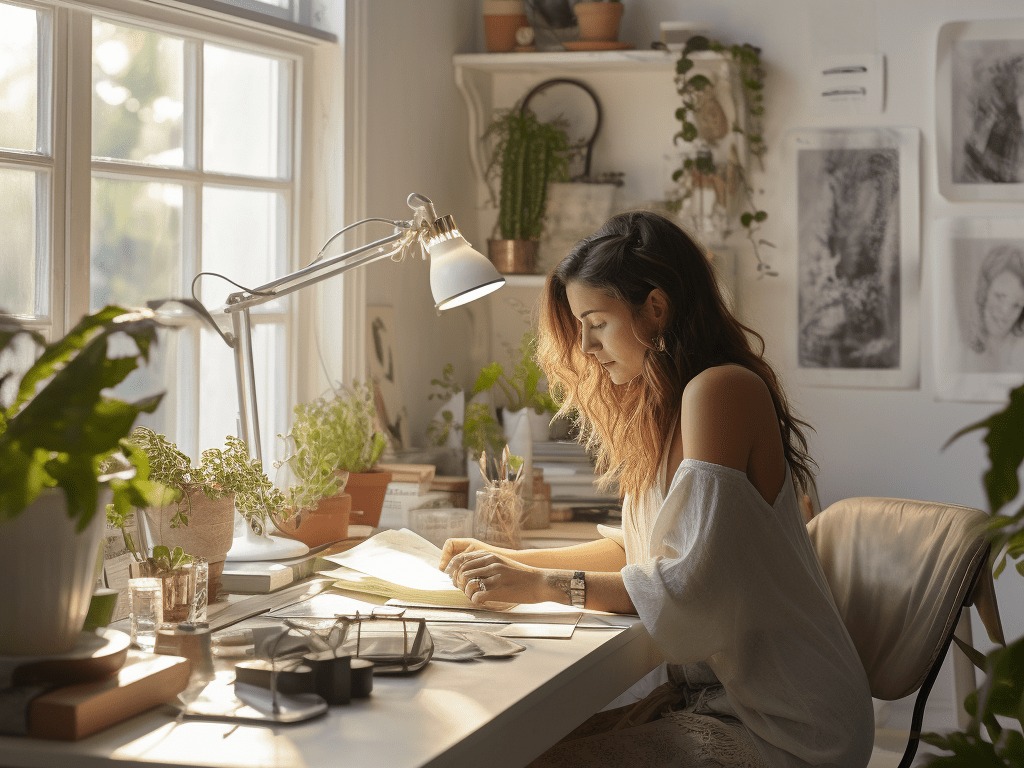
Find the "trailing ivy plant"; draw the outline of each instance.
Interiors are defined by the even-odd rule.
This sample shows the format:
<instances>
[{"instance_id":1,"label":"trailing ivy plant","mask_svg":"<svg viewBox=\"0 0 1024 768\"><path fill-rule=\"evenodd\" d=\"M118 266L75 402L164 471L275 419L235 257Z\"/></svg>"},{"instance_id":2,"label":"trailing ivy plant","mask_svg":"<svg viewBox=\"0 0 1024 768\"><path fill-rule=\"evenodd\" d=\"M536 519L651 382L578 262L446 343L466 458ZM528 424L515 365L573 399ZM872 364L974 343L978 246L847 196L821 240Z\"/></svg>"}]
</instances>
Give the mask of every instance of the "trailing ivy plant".
<instances>
[{"instance_id":1,"label":"trailing ivy plant","mask_svg":"<svg viewBox=\"0 0 1024 768\"><path fill-rule=\"evenodd\" d=\"M1024 636L986 655L984 662L985 678L978 690L970 694L963 704L972 718L966 730L943 734L924 734L923 740L949 753L925 758L925 764L934 768L999 768L1024 766ZM1024 460L1024 385L1011 390L1006 408L981 421L962 429L951 438L951 442L970 432L984 430L990 465L982 477L992 517L987 527L987 534L996 557L994 575L998 577L1004 571L1008 561L1013 560L1018 573L1024 577L1024 504L1014 512L1004 512L1006 506L1021 498L1019 472ZM998 718L1014 722L1016 727L1006 727Z\"/></svg>"},{"instance_id":2,"label":"trailing ivy plant","mask_svg":"<svg viewBox=\"0 0 1024 768\"><path fill-rule=\"evenodd\" d=\"M763 171L763 157L767 150L763 132L765 71L762 65L760 49L750 44L727 45L699 34L690 38L684 46L676 63L675 83L681 102L674 114L681 127L673 137L674 143L693 143L702 139L698 114L713 84L707 76L693 72L696 64L692 54L709 51L727 56L737 65L741 84L743 116L745 127L737 122L730 127L732 132L745 134L749 154L755 157ZM774 247L772 243L759 236L759 229L769 215L758 205L746 168L735 156L726 170L725 183L741 190L743 198L743 209L738 218L752 247L760 275L778 275L764 259L761 252L761 246ZM680 167L673 171L672 178L682 189L681 198L671 202L677 208L693 191L692 184L702 179L712 179L721 174L710 151L696 151L695 156L685 158Z\"/></svg>"},{"instance_id":3,"label":"trailing ivy plant","mask_svg":"<svg viewBox=\"0 0 1024 768\"><path fill-rule=\"evenodd\" d=\"M264 473L261 461L251 457L245 443L235 436L226 436L224 448L210 448L203 451L198 464L193 466L189 457L165 436L145 427L134 428L129 438L130 443L144 451L149 463L150 477L170 489L161 503L178 505L171 522L172 528L188 525L191 511L191 493L198 489L208 498L215 500L234 493L234 507L246 520L252 530L260 536L265 532L267 520L274 516L287 517L288 511L283 494Z\"/></svg>"}]
</instances>

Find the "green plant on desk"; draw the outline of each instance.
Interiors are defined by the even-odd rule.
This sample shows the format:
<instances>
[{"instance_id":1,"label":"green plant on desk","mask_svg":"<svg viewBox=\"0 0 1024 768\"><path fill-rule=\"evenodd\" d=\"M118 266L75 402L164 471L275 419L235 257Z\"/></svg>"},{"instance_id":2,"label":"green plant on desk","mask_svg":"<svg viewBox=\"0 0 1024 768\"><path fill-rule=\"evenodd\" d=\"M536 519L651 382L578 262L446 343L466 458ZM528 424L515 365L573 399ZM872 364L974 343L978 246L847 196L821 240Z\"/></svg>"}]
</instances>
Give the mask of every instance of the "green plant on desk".
<instances>
[{"instance_id":1,"label":"green plant on desk","mask_svg":"<svg viewBox=\"0 0 1024 768\"><path fill-rule=\"evenodd\" d=\"M531 329L522 336L518 347L515 351L515 359L511 371L507 371L499 362L492 362L482 368L473 387L473 394L498 388L504 397L506 410L515 411L528 408L539 414L549 413L554 414L558 408L546 388L544 374L536 360L537 337Z\"/></svg>"},{"instance_id":2,"label":"green plant on desk","mask_svg":"<svg viewBox=\"0 0 1024 768\"><path fill-rule=\"evenodd\" d=\"M324 438L337 456L337 468L352 473L362 473L370 471L378 462L387 446L386 434L378 427L378 416L370 385L354 382L350 388L336 388L332 395L322 399L318 406L322 420L320 424L325 433Z\"/></svg>"},{"instance_id":3,"label":"green plant on desk","mask_svg":"<svg viewBox=\"0 0 1024 768\"><path fill-rule=\"evenodd\" d=\"M226 436L224 448L210 448L203 451L198 465L193 466L190 458L165 436L145 427L135 427L128 440L145 453L149 464L150 477L167 488L162 504L178 504L170 527L188 526L193 494L201 491L208 499L218 499L234 494L234 508L244 517L254 533L261 534L265 531L267 520L273 516L287 517L287 509L283 493L271 481L263 471L261 462L251 457L245 443L235 436Z\"/></svg>"},{"instance_id":4,"label":"green plant on desk","mask_svg":"<svg viewBox=\"0 0 1024 768\"><path fill-rule=\"evenodd\" d=\"M274 465L278 468L288 466L293 481L285 491L286 504L293 514L317 507L320 501L343 491L347 480L347 472L340 470L341 458L337 447L344 438L336 428L341 422L332 415L334 404L323 397L311 402L298 404L294 407L292 425L287 433L278 435L287 445L288 454Z\"/></svg>"}]
</instances>

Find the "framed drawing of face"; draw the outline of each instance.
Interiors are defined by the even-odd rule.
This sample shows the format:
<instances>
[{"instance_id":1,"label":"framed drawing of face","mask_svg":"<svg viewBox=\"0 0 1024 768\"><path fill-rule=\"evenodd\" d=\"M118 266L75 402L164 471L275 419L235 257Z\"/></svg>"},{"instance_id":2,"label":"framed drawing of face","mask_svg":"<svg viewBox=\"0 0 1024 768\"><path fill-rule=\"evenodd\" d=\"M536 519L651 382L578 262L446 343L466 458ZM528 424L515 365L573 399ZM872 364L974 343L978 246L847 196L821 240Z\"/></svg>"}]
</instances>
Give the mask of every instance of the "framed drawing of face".
<instances>
[{"instance_id":1,"label":"framed drawing of face","mask_svg":"<svg viewBox=\"0 0 1024 768\"><path fill-rule=\"evenodd\" d=\"M935 227L936 263L933 272L933 314L936 393L939 399L998 402L1004 400L1008 390L1024 382L1024 223L1012 218L954 218L938 220Z\"/></svg>"}]
</instances>

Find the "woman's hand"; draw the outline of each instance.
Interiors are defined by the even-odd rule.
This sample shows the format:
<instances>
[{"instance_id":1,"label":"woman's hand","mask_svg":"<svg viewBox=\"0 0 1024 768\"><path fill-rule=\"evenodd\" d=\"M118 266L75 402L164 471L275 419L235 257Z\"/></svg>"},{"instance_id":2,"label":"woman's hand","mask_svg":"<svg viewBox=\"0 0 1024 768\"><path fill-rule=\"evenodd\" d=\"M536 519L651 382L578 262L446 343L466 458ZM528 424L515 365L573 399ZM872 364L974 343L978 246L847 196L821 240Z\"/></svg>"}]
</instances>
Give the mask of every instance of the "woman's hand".
<instances>
[{"instance_id":1,"label":"woman's hand","mask_svg":"<svg viewBox=\"0 0 1024 768\"><path fill-rule=\"evenodd\" d=\"M490 552L507 556L513 551L490 545L473 538L454 538L446 541L443 547L440 561L438 566L440 570L447 571L449 563L454 556L463 552L479 551Z\"/></svg>"},{"instance_id":2,"label":"woman's hand","mask_svg":"<svg viewBox=\"0 0 1024 768\"><path fill-rule=\"evenodd\" d=\"M465 548L460 552L451 556L444 569L451 577L454 585L463 590L473 603L535 603L558 598L552 594L543 570L522 564L504 555L484 550L471 550Z\"/></svg>"}]
</instances>

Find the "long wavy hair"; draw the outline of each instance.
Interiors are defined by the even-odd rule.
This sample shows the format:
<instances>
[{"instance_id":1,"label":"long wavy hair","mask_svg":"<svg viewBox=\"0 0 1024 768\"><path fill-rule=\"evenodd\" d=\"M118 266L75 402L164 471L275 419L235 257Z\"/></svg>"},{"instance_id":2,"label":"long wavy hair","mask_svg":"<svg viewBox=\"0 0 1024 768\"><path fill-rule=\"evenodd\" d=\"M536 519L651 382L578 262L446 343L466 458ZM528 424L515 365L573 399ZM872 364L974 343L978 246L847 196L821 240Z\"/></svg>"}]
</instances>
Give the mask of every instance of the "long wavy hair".
<instances>
[{"instance_id":1,"label":"long wavy hair","mask_svg":"<svg viewBox=\"0 0 1024 768\"><path fill-rule=\"evenodd\" d=\"M709 367L733 362L758 374L770 391L781 431L786 458L799 489L813 492L815 464L808 454L804 429L810 427L792 413L776 373L764 357L764 338L735 319L723 300L708 259L700 246L675 224L653 212L635 211L614 216L591 236L577 243L547 278L541 301L538 359L560 406L559 413L577 422L581 441L595 455L603 486L618 482L620 491L635 496L655 482L663 449L680 415L682 391L690 380ZM641 374L628 383L617 387L595 359L582 351L579 323L570 310L566 288L571 283L586 285L621 301L632 309L634 334L646 350ZM663 333L664 347L644 334L640 311L651 290L659 287L669 298L668 322Z\"/></svg>"}]
</instances>

